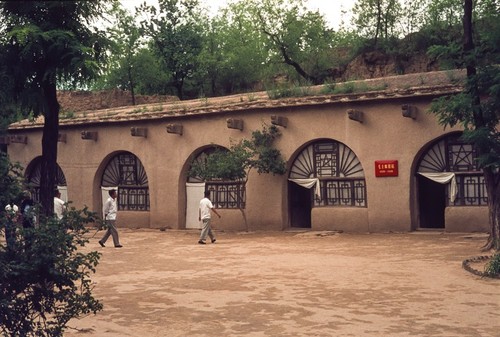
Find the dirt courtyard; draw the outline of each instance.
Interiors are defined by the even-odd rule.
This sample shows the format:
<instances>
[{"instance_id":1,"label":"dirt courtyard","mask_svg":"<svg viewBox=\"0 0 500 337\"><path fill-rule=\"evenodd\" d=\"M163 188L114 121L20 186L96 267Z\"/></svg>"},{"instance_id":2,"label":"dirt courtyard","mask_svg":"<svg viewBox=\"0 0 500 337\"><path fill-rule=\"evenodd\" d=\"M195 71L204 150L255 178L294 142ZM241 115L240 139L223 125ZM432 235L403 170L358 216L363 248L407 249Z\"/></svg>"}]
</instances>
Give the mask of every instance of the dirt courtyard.
<instances>
[{"instance_id":1,"label":"dirt courtyard","mask_svg":"<svg viewBox=\"0 0 500 337\"><path fill-rule=\"evenodd\" d=\"M247 233L217 232L217 243L204 245L197 244L199 231L172 231L120 229L121 249L113 248L111 238L103 249L97 243L104 232L98 232L85 249L101 251L102 255L96 274L91 277L95 284L94 294L105 306L98 314L71 321L65 336L121 337L126 336L162 337L187 336L325 336L493 336L500 337L500 280L483 278L470 274L460 266L464 259L481 255L480 248L486 241L485 234L451 234L436 232L417 232L401 234L339 234L324 232L269 232Z\"/></svg>"}]
</instances>

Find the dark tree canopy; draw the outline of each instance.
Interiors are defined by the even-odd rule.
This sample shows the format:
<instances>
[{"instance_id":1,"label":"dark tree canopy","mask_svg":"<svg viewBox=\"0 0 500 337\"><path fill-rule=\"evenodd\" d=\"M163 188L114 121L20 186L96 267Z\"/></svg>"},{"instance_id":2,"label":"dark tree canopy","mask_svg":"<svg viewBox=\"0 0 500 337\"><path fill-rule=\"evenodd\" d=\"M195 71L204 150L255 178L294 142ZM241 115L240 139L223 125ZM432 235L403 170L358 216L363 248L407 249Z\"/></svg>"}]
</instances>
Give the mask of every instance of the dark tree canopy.
<instances>
[{"instance_id":1,"label":"dark tree canopy","mask_svg":"<svg viewBox=\"0 0 500 337\"><path fill-rule=\"evenodd\" d=\"M457 95L444 97L435 100L432 107L432 111L437 114L441 124L445 126L463 125L464 129L464 137L476 146L479 164L483 171L488 198L490 228L490 236L485 248L490 249L500 250L500 140L498 129L500 118L500 69L498 65L500 61L500 17L499 4L487 1L493 7L482 16L480 22L474 21L475 8L472 0L465 0L463 10L463 42L461 51L457 51L454 47L447 48L443 47L431 49L441 57L452 59L456 64L467 70L467 81L463 92Z\"/></svg>"},{"instance_id":2,"label":"dark tree canopy","mask_svg":"<svg viewBox=\"0 0 500 337\"><path fill-rule=\"evenodd\" d=\"M102 33L90 26L106 11L105 6L112 1L96 1L0 1L0 18L2 22L0 40L4 62L1 73L10 80L8 88L17 106L26 114L43 115L45 119L42 143L41 202L44 213L49 215L53 208L53 191L56 179L57 145L60 108L56 96L57 86L59 82L82 84L97 75L105 54L106 39Z\"/></svg>"}]
</instances>

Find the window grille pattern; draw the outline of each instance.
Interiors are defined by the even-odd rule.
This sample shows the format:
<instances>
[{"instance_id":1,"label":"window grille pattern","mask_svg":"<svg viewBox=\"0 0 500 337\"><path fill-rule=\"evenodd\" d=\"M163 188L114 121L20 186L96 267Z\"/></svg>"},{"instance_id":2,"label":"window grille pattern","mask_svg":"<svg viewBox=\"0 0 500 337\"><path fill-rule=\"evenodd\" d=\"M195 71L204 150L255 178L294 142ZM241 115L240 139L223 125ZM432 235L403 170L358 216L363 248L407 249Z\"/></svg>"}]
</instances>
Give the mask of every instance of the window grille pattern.
<instances>
[{"instance_id":1,"label":"window grille pattern","mask_svg":"<svg viewBox=\"0 0 500 337\"><path fill-rule=\"evenodd\" d=\"M323 140L312 144L307 147L298 155L293 164L290 171L290 179L296 179L319 178L320 182L321 198L314 197L314 207L325 206L344 206L367 207L366 194L366 184L364 176L364 171L359 160L353 151L348 147L342 143L330 140Z\"/></svg>"},{"instance_id":2,"label":"window grille pattern","mask_svg":"<svg viewBox=\"0 0 500 337\"><path fill-rule=\"evenodd\" d=\"M149 191L147 175L143 166L139 159L133 154L128 152L124 152L113 157L108 164L103 174L101 185L105 187L118 187L118 210L143 211L148 211L150 206L149 197Z\"/></svg>"},{"instance_id":3,"label":"window grille pattern","mask_svg":"<svg viewBox=\"0 0 500 337\"><path fill-rule=\"evenodd\" d=\"M454 172L456 177L458 192L455 202L451 203L447 197L447 202L448 206L486 206L488 202L484 180L482 173L478 167L476 160L476 151L474 146L461 140L459 135L451 135L441 140L432 146L421 159L417 172Z\"/></svg>"},{"instance_id":4,"label":"window grille pattern","mask_svg":"<svg viewBox=\"0 0 500 337\"><path fill-rule=\"evenodd\" d=\"M192 177L188 177L188 182L198 183L205 182L205 190L210 192L210 199L216 208L229 209L244 209L246 202L246 189L244 181L236 181L216 180L206 181L202 178L197 176ZM217 150L226 150L225 148L214 146L205 149L205 150L199 153L193 161L204 164L209 156Z\"/></svg>"},{"instance_id":5,"label":"window grille pattern","mask_svg":"<svg viewBox=\"0 0 500 337\"><path fill-rule=\"evenodd\" d=\"M449 205L458 206L486 206L488 203L486 188L484 180L484 176L480 175L457 175L456 177L458 189L457 197L454 203Z\"/></svg>"},{"instance_id":6,"label":"window grille pattern","mask_svg":"<svg viewBox=\"0 0 500 337\"><path fill-rule=\"evenodd\" d=\"M195 162L196 163L201 166L205 166L207 161L207 158L216 151L228 151L225 148L217 146L213 146L205 149L196 156L190 165L193 166ZM189 176L188 178L188 182L197 183L205 182L203 178L198 176Z\"/></svg>"},{"instance_id":7,"label":"window grille pattern","mask_svg":"<svg viewBox=\"0 0 500 337\"><path fill-rule=\"evenodd\" d=\"M215 208L232 209L236 209L245 208L245 196L246 196L244 183L240 182L207 182L205 189L210 192L210 198Z\"/></svg>"},{"instance_id":8,"label":"window grille pattern","mask_svg":"<svg viewBox=\"0 0 500 337\"><path fill-rule=\"evenodd\" d=\"M37 157L33 163L32 169L29 171L28 178L28 182L29 188L32 193L32 197L35 202L40 203L40 194L41 172L41 157ZM63 172L59 165L57 165L56 181L55 184L57 186L65 186L67 185L65 177Z\"/></svg>"}]
</instances>

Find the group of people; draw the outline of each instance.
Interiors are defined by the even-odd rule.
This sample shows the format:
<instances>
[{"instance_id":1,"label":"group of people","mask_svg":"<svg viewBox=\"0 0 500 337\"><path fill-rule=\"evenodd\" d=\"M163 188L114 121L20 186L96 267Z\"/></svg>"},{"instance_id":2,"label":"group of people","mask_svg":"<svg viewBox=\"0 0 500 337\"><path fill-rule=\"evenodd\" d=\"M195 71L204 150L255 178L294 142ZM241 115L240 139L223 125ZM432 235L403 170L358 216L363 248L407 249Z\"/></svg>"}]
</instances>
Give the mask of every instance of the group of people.
<instances>
[{"instance_id":1,"label":"group of people","mask_svg":"<svg viewBox=\"0 0 500 337\"><path fill-rule=\"evenodd\" d=\"M29 192L25 192L20 208L14 203L9 203L5 208L7 219L5 234L7 243L7 247L12 248L15 240L15 227L17 223L21 222L24 228L34 227L36 220L36 213L33 201ZM111 235L115 249L124 247L120 244L118 231L116 226L117 212L117 192L114 188L108 192L109 196L103 206L103 211L105 223L106 231L104 235L98 242L101 247L105 247L106 242ZM211 193L205 190L204 197L200 202L198 211L199 219L202 225L200 237L198 241L199 244L205 244L208 236L213 244L217 241L214 232L211 227L211 213L213 212L220 218L222 217L217 211L209 198ZM54 200L54 215L58 220L62 220L66 209L66 203L62 200L60 191L56 189Z\"/></svg>"},{"instance_id":2,"label":"group of people","mask_svg":"<svg viewBox=\"0 0 500 337\"><path fill-rule=\"evenodd\" d=\"M13 202L8 203L5 207L6 222L5 225L5 236L8 249L13 249L16 237L16 228L19 223L24 229L33 228L37 222L37 211L35 207L35 204L29 191L25 191L22 195L20 206ZM66 207L66 203L61 199L61 195L59 190L54 191L54 214L58 220L62 220Z\"/></svg>"}]
</instances>

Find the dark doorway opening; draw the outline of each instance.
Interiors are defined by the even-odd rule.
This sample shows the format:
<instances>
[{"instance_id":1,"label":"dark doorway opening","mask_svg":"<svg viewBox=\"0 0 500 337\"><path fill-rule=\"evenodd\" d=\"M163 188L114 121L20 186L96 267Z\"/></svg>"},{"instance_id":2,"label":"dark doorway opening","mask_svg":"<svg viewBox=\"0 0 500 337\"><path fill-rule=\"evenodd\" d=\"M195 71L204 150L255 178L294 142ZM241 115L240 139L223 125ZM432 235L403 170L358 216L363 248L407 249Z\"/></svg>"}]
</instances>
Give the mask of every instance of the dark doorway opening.
<instances>
[{"instance_id":1,"label":"dark doorway opening","mask_svg":"<svg viewBox=\"0 0 500 337\"><path fill-rule=\"evenodd\" d=\"M311 218L312 198L312 194L311 190L303 187L295 183L289 183L290 203L291 227L300 228L311 228Z\"/></svg>"},{"instance_id":2,"label":"dark doorway opening","mask_svg":"<svg viewBox=\"0 0 500 337\"><path fill-rule=\"evenodd\" d=\"M419 198L420 228L425 229L445 229L445 219L446 195L446 184L440 184L422 176L418 176Z\"/></svg>"}]
</instances>

